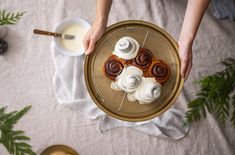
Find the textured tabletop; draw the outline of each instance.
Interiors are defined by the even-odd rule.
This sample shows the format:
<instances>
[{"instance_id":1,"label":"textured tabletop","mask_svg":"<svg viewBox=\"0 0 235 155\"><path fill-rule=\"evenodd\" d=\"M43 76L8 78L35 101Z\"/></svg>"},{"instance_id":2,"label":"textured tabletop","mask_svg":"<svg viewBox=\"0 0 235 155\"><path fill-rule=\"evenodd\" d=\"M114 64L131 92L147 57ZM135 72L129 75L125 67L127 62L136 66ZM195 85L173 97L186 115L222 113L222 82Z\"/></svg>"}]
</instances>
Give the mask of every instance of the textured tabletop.
<instances>
[{"instance_id":1,"label":"textured tabletop","mask_svg":"<svg viewBox=\"0 0 235 155\"><path fill-rule=\"evenodd\" d=\"M6 39L9 45L8 53L0 57L0 106L8 106L8 110L18 110L27 105L32 105L32 109L21 119L16 128L24 130L31 139L30 143L35 151L39 152L50 145L59 144L69 145L76 150L82 155L133 155L153 154L164 155L178 154L181 155L198 154L229 155L235 154L235 138L234 129L230 123L226 124L225 128L219 126L216 120L210 115L205 119L196 123L192 124L188 135L184 138L177 141L151 136L141 133L129 128L118 128L102 133L98 129L99 120L89 120L77 112L78 107L68 106L58 104L54 95L52 83L52 78L54 71L53 63L51 58L50 45L53 39L49 37L45 37L37 36L32 33L34 28L50 30L54 30L55 26L64 18L69 17L81 17L92 23L95 16L95 0L0 0L0 9L6 9L10 11L27 11L23 18L15 25L9 26L9 31ZM218 71L223 67L217 63L227 57L235 57L235 23L227 21L220 21L213 18L211 5L203 19L193 46L193 67L182 94L188 99L192 99L196 92L197 88L193 81L198 79L204 75ZM130 19L143 20L155 23L167 31L177 40L180 32L187 1L181 0L176 1L172 0L114 0L109 18L109 25L119 21ZM8 155L4 147L0 145L0 155ZM179 103L179 107L186 107Z\"/></svg>"}]
</instances>

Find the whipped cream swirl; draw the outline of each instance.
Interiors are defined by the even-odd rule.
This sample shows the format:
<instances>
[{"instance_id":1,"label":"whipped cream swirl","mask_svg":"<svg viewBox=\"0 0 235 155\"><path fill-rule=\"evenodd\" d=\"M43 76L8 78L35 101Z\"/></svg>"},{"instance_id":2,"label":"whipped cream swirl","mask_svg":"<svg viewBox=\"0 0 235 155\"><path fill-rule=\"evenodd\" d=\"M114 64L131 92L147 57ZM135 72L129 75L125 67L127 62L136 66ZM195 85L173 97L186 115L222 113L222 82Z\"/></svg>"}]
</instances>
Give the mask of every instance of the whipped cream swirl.
<instances>
[{"instance_id":1,"label":"whipped cream swirl","mask_svg":"<svg viewBox=\"0 0 235 155\"><path fill-rule=\"evenodd\" d=\"M117 77L116 81L111 83L111 88L115 90L122 90L128 93L132 93L133 92L138 88L142 81L143 71L138 68L134 66L129 66L125 68L124 68L121 74Z\"/></svg>"},{"instance_id":2,"label":"whipped cream swirl","mask_svg":"<svg viewBox=\"0 0 235 155\"><path fill-rule=\"evenodd\" d=\"M142 78L142 80L141 84L135 92L127 94L127 96L130 101L134 101L138 100L140 104L149 104L156 100L156 99L160 97L161 93L161 84L157 82L156 82L154 78Z\"/></svg>"},{"instance_id":3,"label":"whipped cream swirl","mask_svg":"<svg viewBox=\"0 0 235 155\"><path fill-rule=\"evenodd\" d=\"M115 46L115 48L113 54L119 57L120 58L124 58L122 59L128 60L132 59L136 57L140 46L138 42L134 39L130 37L124 37L119 40L118 41Z\"/></svg>"}]
</instances>

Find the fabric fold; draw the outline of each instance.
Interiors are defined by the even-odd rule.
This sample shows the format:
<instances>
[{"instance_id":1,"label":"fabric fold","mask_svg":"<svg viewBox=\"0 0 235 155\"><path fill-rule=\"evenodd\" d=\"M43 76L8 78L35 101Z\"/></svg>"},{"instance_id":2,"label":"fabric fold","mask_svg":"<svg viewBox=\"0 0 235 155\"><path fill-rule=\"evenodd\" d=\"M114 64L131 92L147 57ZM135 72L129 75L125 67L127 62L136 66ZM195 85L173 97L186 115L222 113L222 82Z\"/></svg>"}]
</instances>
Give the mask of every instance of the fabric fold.
<instances>
[{"instance_id":1,"label":"fabric fold","mask_svg":"<svg viewBox=\"0 0 235 155\"><path fill-rule=\"evenodd\" d=\"M235 21L235 1L233 0L213 0L214 12L215 13L213 13L216 18L221 19L225 19L227 18L232 21Z\"/></svg>"}]
</instances>

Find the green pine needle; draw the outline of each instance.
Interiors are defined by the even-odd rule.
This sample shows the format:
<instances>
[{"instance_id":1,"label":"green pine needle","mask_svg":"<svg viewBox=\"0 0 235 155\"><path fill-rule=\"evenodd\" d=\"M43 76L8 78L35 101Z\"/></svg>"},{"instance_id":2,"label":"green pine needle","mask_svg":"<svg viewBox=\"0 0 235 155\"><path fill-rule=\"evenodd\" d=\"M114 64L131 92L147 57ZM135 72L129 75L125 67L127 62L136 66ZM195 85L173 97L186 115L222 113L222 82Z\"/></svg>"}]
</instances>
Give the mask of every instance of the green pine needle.
<instances>
[{"instance_id":1,"label":"green pine needle","mask_svg":"<svg viewBox=\"0 0 235 155\"><path fill-rule=\"evenodd\" d=\"M31 107L32 106L28 106L19 111L15 111L7 113L5 113L6 107L0 108L0 143L4 145L10 154L15 155L35 155L37 154L32 151L32 147L30 145L25 142L31 139L30 138L24 135L24 131L18 130L13 130L14 125L18 122L19 119L23 117L29 110Z\"/></svg>"},{"instance_id":2,"label":"green pine needle","mask_svg":"<svg viewBox=\"0 0 235 155\"><path fill-rule=\"evenodd\" d=\"M233 95L232 100L232 106L233 108L232 117L230 121L232 122L234 127L235 127L235 95Z\"/></svg>"},{"instance_id":3,"label":"green pine needle","mask_svg":"<svg viewBox=\"0 0 235 155\"><path fill-rule=\"evenodd\" d=\"M224 125L229 118L229 109L232 108L233 112L230 120L235 128L235 95L232 97L230 97L234 90L235 86L235 59L229 58L224 61L222 61L222 63L225 67L226 68L222 71L215 74L206 76L199 80L198 83L200 87L199 91L196 95L196 98L189 103L188 106L188 111L187 111L185 116L184 125L200 120L202 117L206 119L206 110L210 113L214 113L218 120ZM231 101L232 105L229 105Z\"/></svg>"},{"instance_id":4,"label":"green pine needle","mask_svg":"<svg viewBox=\"0 0 235 155\"><path fill-rule=\"evenodd\" d=\"M14 13L8 12L5 10L0 10L0 26L3 25L7 25L14 24L27 12L18 12Z\"/></svg>"}]
</instances>

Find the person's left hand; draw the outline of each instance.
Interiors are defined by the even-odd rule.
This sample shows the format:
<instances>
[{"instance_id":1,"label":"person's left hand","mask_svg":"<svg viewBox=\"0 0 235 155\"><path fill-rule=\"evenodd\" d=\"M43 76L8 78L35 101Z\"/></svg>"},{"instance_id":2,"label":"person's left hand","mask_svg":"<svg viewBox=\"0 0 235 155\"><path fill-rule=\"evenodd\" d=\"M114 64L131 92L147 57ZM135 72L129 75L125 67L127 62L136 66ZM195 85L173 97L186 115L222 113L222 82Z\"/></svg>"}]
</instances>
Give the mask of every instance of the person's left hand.
<instances>
[{"instance_id":1,"label":"person's left hand","mask_svg":"<svg viewBox=\"0 0 235 155\"><path fill-rule=\"evenodd\" d=\"M192 67L192 43L188 42L180 41L178 42L179 48L179 55L181 62L181 75L186 81L188 77L191 69Z\"/></svg>"}]
</instances>

